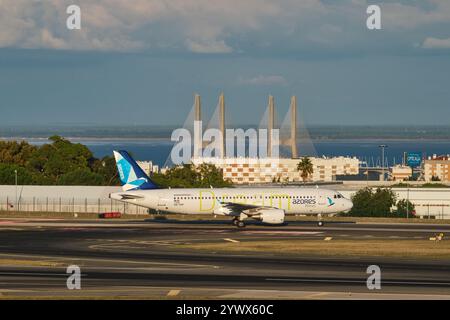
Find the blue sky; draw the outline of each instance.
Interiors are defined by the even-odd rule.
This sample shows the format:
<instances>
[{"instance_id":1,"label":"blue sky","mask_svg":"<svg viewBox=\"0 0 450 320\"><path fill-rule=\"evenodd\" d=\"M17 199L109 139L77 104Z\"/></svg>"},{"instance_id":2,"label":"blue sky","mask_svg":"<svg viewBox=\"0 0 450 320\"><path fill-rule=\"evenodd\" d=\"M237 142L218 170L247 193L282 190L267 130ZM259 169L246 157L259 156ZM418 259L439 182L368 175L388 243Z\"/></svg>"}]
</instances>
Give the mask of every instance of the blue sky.
<instances>
[{"instance_id":1,"label":"blue sky","mask_svg":"<svg viewBox=\"0 0 450 320\"><path fill-rule=\"evenodd\" d=\"M234 124L257 124L267 104L267 95L274 94L279 118L287 111L290 95L297 95L301 114L307 125L322 124L400 124L404 125L433 124L447 125L450 117L450 0L401 1L326 0L235 1L177 0L167 1L151 0L49 1L8 0L0 2L0 125L59 124L132 124L180 125L191 109L194 92L202 96L204 114L209 115L214 111L220 91L225 91L228 118ZM66 6L73 3L81 5L82 29L70 31L65 28ZM374 3L380 5L382 14L382 30L367 30L366 25L366 7Z\"/></svg>"}]
</instances>

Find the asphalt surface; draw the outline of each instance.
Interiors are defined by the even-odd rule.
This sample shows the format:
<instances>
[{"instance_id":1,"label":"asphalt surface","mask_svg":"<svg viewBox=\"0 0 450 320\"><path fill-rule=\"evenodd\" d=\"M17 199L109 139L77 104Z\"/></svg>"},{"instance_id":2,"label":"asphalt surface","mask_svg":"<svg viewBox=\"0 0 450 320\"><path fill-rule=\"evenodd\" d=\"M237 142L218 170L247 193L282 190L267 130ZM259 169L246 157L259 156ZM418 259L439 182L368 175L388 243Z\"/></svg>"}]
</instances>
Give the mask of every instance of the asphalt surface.
<instances>
[{"instance_id":1,"label":"asphalt surface","mask_svg":"<svg viewBox=\"0 0 450 320\"><path fill-rule=\"evenodd\" d=\"M359 241L378 239L428 240L431 235L438 233L450 234L450 225L410 224L381 224L327 223L323 228L309 222L292 222L284 226L268 226L257 223L250 224L244 229L238 229L223 221L189 221L161 220L133 221L0 219L0 298L42 297L59 298L148 298L152 299L169 298L218 298L247 299L252 298L323 299L372 298L395 299L450 299L450 261L405 260L381 258L374 259L347 257L288 256L281 254L258 253L229 254L181 249L175 245L208 242L223 242L227 239L239 241L269 239L283 240L302 239L322 241L326 237ZM382 270L382 290L369 290L366 285L368 265L377 264ZM65 269L70 265L78 265L81 269L81 290L68 290L66 283L68 276Z\"/></svg>"}]
</instances>

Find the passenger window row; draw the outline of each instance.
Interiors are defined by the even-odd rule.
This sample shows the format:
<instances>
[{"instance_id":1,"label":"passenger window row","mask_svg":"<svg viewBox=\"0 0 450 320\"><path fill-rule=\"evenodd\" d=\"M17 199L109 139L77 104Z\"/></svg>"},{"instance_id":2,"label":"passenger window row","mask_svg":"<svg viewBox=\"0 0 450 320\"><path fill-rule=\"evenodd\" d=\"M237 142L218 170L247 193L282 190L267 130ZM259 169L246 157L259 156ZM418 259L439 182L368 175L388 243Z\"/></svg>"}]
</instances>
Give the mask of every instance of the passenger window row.
<instances>
[{"instance_id":1,"label":"passenger window row","mask_svg":"<svg viewBox=\"0 0 450 320\"><path fill-rule=\"evenodd\" d=\"M213 199L226 200L231 199L229 200L240 199L264 199L311 199L315 197L311 196L264 196L266 197L261 196L257 197L258 196L220 196L216 197L176 197L173 199L178 200L182 200L180 199L187 200L209 200ZM336 199L336 194L335 197Z\"/></svg>"}]
</instances>

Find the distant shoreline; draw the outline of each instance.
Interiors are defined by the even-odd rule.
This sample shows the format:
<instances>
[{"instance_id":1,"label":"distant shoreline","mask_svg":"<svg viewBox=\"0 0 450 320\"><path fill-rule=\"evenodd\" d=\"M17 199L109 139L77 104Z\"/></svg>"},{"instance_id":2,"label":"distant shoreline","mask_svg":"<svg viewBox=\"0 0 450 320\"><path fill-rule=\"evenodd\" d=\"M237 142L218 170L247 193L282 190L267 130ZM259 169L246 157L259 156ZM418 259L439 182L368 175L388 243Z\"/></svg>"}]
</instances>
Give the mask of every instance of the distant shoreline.
<instances>
[{"instance_id":1,"label":"distant shoreline","mask_svg":"<svg viewBox=\"0 0 450 320\"><path fill-rule=\"evenodd\" d=\"M450 139L442 138L399 138L395 137L383 138L375 138L366 137L362 138L356 137L348 137L344 138L311 138L311 142L377 142L375 141L383 142L387 141L396 142L410 142L415 141L428 142L426 141L449 143ZM86 142L128 142L132 141L141 142L149 141L162 142L175 142L170 140L170 138L160 137L88 137L63 137L66 139L73 142L77 142L81 141ZM16 137L0 137L0 141L25 141L29 142L38 141L43 143L49 141L49 137Z\"/></svg>"}]
</instances>

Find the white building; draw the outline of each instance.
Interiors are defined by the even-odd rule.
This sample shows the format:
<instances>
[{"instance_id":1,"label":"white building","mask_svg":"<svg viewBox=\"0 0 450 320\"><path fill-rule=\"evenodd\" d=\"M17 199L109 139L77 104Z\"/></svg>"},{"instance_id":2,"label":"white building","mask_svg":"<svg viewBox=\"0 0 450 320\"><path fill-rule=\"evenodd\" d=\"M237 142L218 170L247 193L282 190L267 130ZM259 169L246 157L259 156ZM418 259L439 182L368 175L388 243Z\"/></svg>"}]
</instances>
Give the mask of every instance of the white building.
<instances>
[{"instance_id":1,"label":"white building","mask_svg":"<svg viewBox=\"0 0 450 320\"><path fill-rule=\"evenodd\" d=\"M301 174L297 169L297 165L302 159L270 158L197 158L193 158L192 163L196 165L203 163L210 163L215 165L223 170L224 179L228 179L235 184L256 184L276 182L298 182L302 181ZM328 158L315 158L311 157L310 159L313 165L313 173L308 179L308 181L316 181L327 182L335 180L336 175L357 175L359 171L359 160L356 158L340 157Z\"/></svg>"},{"instance_id":2,"label":"white building","mask_svg":"<svg viewBox=\"0 0 450 320\"><path fill-rule=\"evenodd\" d=\"M150 161L136 161L136 162L139 166L146 174L150 176L153 173L158 173L159 169L160 168L156 165L152 165L154 164Z\"/></svg>"},{"instance_id":3,"label":"white building","mask_svg":"<svg viewBox=\"0 0 450 320\"><path fill-rule=\"evenodd\" d=\"M398 165L397 165L390 168L391 174L391 179L394 181L403 181L407 180L412 176L413 172L412 168L408 166Z\"/></svg>"}]
</instances>

